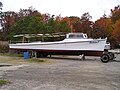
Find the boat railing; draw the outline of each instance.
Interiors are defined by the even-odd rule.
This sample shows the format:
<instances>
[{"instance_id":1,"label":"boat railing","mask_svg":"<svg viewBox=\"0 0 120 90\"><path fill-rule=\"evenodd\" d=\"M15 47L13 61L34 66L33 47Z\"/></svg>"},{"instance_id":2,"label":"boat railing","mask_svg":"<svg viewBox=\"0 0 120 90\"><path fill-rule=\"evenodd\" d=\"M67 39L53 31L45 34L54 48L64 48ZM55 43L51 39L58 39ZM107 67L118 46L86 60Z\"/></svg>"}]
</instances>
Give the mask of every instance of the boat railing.
<instances>
[{"instance_id":1,"label":"boat railing","mask_svg":"<svg viewBox=\"0 0 120 90\"><path fill-rule=\"evenodd\" d=\"M10 44L21 43L28 43L32 42L41 41L43 42L47 40L49 41L53 41L54 39L54 41L60 39L61 40L65 37L65 33L52 33L50 34L26 34L14 35L13 37L13 41L9 41ZM16 38L19 38L16 40L20 40L21 41L16 41L15 42ZM50 40L47 39L48 37L49 39ZM51 38L52 38L52 39L51 40ZM56 40L56 38L57 38L57 39ZM34 40L31 40L32 39Z\"/></svg>"},{"instance_id":2,"label":"boat railing","mask_svg":"<svg viewBox=\"0 0 120 90\"><path fill-rule=\"evenodd\" d=\"M9 41L9 44L13 44L20 43L30 43L27 41L23 41L25 42L21 41Z\"/></svg>"}]
</instances>

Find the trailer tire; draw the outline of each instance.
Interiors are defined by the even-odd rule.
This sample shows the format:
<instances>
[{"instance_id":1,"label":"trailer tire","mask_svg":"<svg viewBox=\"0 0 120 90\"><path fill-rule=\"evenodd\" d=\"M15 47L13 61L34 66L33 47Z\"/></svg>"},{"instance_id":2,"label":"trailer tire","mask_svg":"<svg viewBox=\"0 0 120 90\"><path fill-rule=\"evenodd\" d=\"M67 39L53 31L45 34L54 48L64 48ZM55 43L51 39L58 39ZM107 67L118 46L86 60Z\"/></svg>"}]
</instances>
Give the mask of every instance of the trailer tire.
<instances>
[{"instance_id":1,"label":"trailer tire","mask_svg":"<svg viewBox=\"0 0 120 90\"><path fill-rule=\"evenodd\" d=\"M110 58L109 59L109 55L105 54L103 54L100 59L101 59L102 62L105 63L109 62Z\"/></svg>"},{"instance_id":2,"label":"trailer tire","mask_svg":"<svg viewBox=\"0 0 120 90\"><path fill-rule=\"evenodd\" d=\"M109 55L110 60L113 60L115 56L112 52L108 52L108 57Z\"/></svg>"}]
</instances>

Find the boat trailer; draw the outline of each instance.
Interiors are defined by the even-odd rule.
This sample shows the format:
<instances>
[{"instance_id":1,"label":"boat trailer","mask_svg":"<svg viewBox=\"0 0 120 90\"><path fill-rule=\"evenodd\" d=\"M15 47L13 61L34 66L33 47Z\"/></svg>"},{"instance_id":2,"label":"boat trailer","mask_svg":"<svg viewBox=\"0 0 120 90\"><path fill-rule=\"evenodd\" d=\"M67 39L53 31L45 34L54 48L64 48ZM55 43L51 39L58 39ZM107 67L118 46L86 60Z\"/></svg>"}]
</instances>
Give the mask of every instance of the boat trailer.
<instances>
[{"instance_id":1,"label":"boat trailer","mask_svg":"<svg viewBox=\"0 0 120 90\"><path fill-rule=\"evenodd\" d=\"M110 61L110 60L114 60L118 55L119 53L120 55L120 49L114 49L116 50L112 50L104 51L103 55L100 57L100 60L104 63L106 63Z\"/></svg>"},{"instance_id":2,"label":"boat trailer","mask_svg":"<svg viewBox=\"0 0 120 90\"><path fill-rule=\"evenodd\" d=\"M116 49L112 50L105 50L101 56L100 55L100 60L104 63L106 63L110 61L115 60L115 59L120 53L120 49ZM49 55L47 54L42 54L38 52L28 51L29 53L30 58L32 57L41 58L46 57ZM85 56L87 55L82 54L80 55L79 55L81 60L85 60ZM52 55L53 54L49 54L51 58Z\"/></svg>"},{"instance_id":3,"label":"boat trailer","mask_svg":"<svg viewBox=\"0 0 120 90\"><path fill-rule=\"evenodd\" d=\"M102 55L101 57L100 55L100 60L104 63L106 63L110 61L111 60L115 60L116 57L117 59L117 57L120 53L120 49L115 49L117 50L105 50ZM85 60L85 55L83 54L81 55L79 55L81 60Z\"/></svg>"}]
</instances>

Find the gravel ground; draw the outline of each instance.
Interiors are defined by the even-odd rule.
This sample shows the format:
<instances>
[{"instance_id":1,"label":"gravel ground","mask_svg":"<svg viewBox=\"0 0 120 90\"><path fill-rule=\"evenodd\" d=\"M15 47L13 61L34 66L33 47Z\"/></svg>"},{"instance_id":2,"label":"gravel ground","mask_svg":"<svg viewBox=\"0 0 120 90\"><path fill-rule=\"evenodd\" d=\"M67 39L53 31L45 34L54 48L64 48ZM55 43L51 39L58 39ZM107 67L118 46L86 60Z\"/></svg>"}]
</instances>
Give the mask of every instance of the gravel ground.
<instances>
[{"instance_id":1,"label":"gravel ground","mask_svg":"<svg viewBox=\"0 0 120 90\"><path fill-rule=\"evenodd\" d=\"M115 61L111 61L107 63L102 63L99 58L95 57L86 57L86 60L79 60L79 57L77 56L55 56L49 59L55 61L55 63L49 64L39 64L21 65L5 67L0 67L0 78L2 78L6 80L9 80L11 83L8 84L3 86L0 86L0 90L120 90L120 54L116 59Z\"/></svg>"}]
</instances>

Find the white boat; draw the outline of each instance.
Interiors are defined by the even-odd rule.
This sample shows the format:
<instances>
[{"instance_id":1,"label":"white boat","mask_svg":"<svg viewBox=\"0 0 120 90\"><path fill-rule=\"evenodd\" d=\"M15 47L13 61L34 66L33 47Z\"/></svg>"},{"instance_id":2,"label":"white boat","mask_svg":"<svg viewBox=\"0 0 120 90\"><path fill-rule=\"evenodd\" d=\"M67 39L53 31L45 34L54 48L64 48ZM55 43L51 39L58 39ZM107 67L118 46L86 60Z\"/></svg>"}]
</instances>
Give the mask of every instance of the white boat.
<instances>
[{"instance_id":1,"label":"white boat","mask_svg":"<svg viewBox=\"0 0 120 90\"><path fill-rule=\"evenodd\" d=\"M67 34L65 39L61 41L51 42L37 42L27 43L23 43L9 44L10 51L11 50L16 50L31 51L39 53L39 54L44 56L56 54L63 55L79 55L84 54L86 56L101 56L106 48L108 49L109 48L109 44L106 44L107 38L103 39L94 39L88 38L86 34L82 33L70 33L68 34Z\"/></svg>"}]
</instances>

